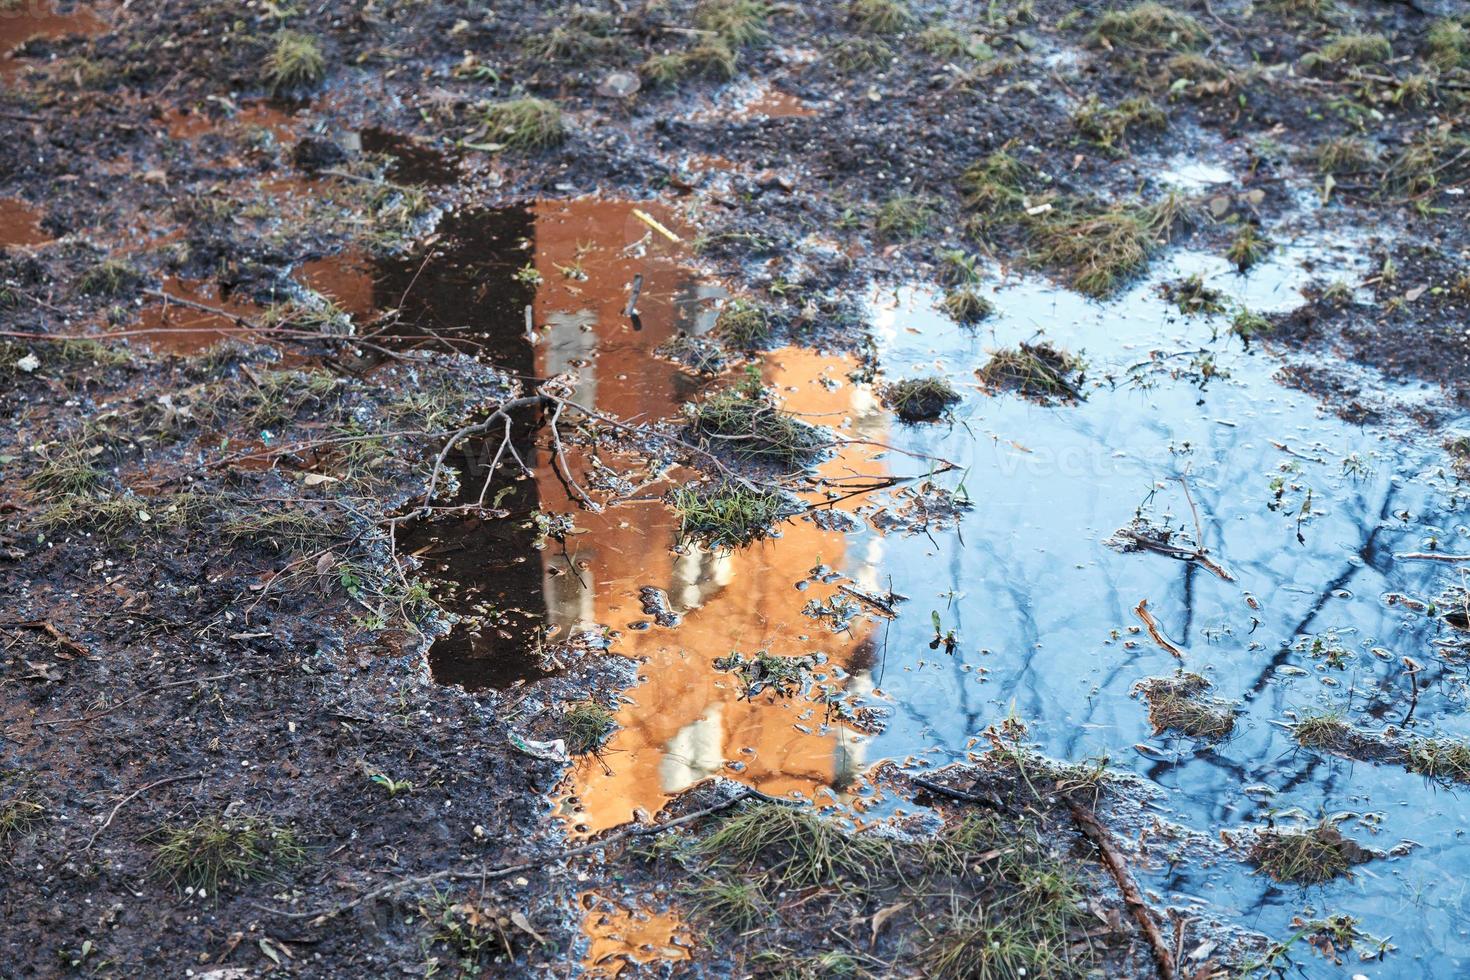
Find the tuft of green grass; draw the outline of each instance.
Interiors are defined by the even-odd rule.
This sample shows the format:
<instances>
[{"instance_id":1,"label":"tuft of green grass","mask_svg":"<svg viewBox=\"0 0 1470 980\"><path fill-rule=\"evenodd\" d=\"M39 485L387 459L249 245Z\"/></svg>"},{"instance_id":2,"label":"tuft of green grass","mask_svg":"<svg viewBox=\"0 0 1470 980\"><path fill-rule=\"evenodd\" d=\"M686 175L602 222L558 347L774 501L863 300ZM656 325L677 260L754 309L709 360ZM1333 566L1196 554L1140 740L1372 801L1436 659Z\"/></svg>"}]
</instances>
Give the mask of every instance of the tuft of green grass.
<instances>
[{"instance_id":1,"label":"tuft of green grass","mask_svg":"<svg viewBox=\"0 0 1470 980\"><path fill-rule=\"evenodd\" d=\"M885 403L904 421L914 422L935 420L961 401L961 396L945 378L936 375L899 380L883 386L881 395Z\"/></svg>"},{"instance_id":2,"label":"tuft of green grass","mask_svg":"<svg viewBox=\"0 0 1470 980\"><path fill-rule=\"evenodd\" d=\"M28 792L22 792L7 799L0 800L0 844L6 843L12 838L26 835L45 819L48 811L45 802L40 797Z\"/></svg>"},{"instance_id":3,"label":"tuft of green grass","mask_svg":"<svg viewBox=\"0 0 1470 980\"><path fill-rule=\"evenodd\" d=\"M561 22L529 39L526 45L528 53L546 60L562 62L589 58L606 54L617 49L616 20L610 13L578 5L571 8Z\"/></svg>"},{"instance_id":4,"label":"tuft of green grass","mask_svg":"<svg viewBox=\"0 0 1470 980\"><path fill-rule=\"evenodd\" d=\"M563 715L564 738L569 752L578 754L597 751L615 727L613 714L599 705L591 702L585 702L570 707Z\"/></svg>"},{"instance_id":5,"label":"tuft of green grass","mask_svg":"<svg viewBox=\"0 0 1470 980\"><path fill-rule=\"evenodd\" d=\"M774 337L780 321L768 309L749 299L735 298L726 303L717 316L713 332L720 340L742 350L756 350L769 345Z\"/></svg>"},{"instance_id":6,"label":"tuft of green grass","mask_svg":"<svg viewBox=\"0 0 1470 980\"><path fill-rule=\"evenodd\" d=\"M307 552L319 546L322 542L341 535L341 529L325 518L304 510L295 509L276 511L252 511L229 518L223 524L222 531L227 540L234 542L248 541L259 544L271 544L280 552Z\"/></svg>"},{"instance_id":7,"label":"tuft of green grass","mask_svg":"<svg viewBox=\"0 0 1470 980\"><path fill-rule=\"evenodd\" d=\"M192 888L214 896L222 885L266 878L274 868L300 863L305 858L305 850L292 830L261 818L206 816L187 826L162 829L156 836L155 870L180 889Z\"/></svg>"},{"instance_id":8,"label":"tuft of green grass","mask_svg":"<svg viewBox=\"0 0 1470 980\"><path fill-rule=\"evenodd\" d=\"M1032 169L1003 148L991 153L972 164L963 173L959 182L968 206L984 211L1008 212L1017 209L1026 197L1022 183L1034 175Z\"/></svg>"},{"instance_id":9,"label":"tuft of green grass","mask_svg":"<svg viewBox=\"0 0 1470 980\"><path fill-rule=\"evenodd\" d=\"M808 462L828 447L831 442L820 429L778 409L765 389L727 388L690 407L689 414L695 431L742 457L792 467Z\"/></svg>"},{"instance_id":10,"label":"tuft of green grass","mask_svg":"<svg viewBox=\"0 0 1470 980\"><path fill-rule=\"evenodd\" d=\"M1463 67L1470 67L1470 29L1463 20L1452 18L1441 18L1432 24L1425 36L1426 59L1431 66L1440 71L1449 71Z\"/></svg>"},{"instance_id":11,"label":"tuft of green grass","mask_svg":"<svg viewBox=\"0 0 1470 980\"><path fill-rule=\"evenodd\" d=\"M101 454L100 447L92 446L82 437L74 436L63 440L41 450L41 462L26 480L27 487L35 493L44 494L51 498L79 496L93 490L99 486L105 477L104 471L95 464Z\"/></svg>"},{"instance_id":12,"label":"tuft of green grass","mask_svg":"<svg viewBox=\"0 0 1470 980\"><path fill-rule=\"evenodd\" d=\"M1303 747L1322 750L1328 750L1340 748L1346 745L1351 733L1351 728L1337 712L1305 716L1292 725L1292 733L1298 743Z\"/></svg>"},{"instance_id":13,"label":"tuft of green grass","mask_svg":"<svg viewBox=\"0 0 1470 980\"><path fill-rule=\"evenodd\" d=\"M894 57L894 50L883 40L873 37L850 37L840 41L829 49L828 57L832 64L842 72L849 73L878 70L887 66Z\"/></svg>"},{"instance_id":14,"label":"tuft of green grass","mask_svg":"<svg viewBox=\"0 0 1470 980\"><path fill-rule=\"evenodd\" d=\"M1149 718L1156 735L1166 731L1175 731L1190 737L1211 740L1224 739L1234 730L1235 712L1216 702L1205 700L1202 696L1211 686L1210 682L1198 674L1182 673L1177 676L1164 678L1149 678L1136 686L1149 707Z\"/></svg>"},{"instance_id":15,"label":"tuft of green grass","mask_svg":"<svg viewBox=\"0 0 1470 980\"><path fill-rule=\"evenodd\" d=\"M1272 322L1262 314L1243 308L1235 313L1231 321L1231 332L1247 342L1257 335L1270 332L1274 328Z\"/></svg>"},{"instance_id":16,"label":"tuft of green grass","mask_svg":"<svg viewBox=\"0 0 1470 980\"><path fill-rule=\"evenodd\" d=\"M776 524L792 512L785 496L776 491L733 483L677 488L672 495L671 505L680 518L680 540L698 540L715 549L726 549L744 546L769 535Z\"/></svg>"},{"instance_id":17,"label":"tuft of green grass","mask_svg":"<svg viewBox=\"0 0 1470 980\"><path fill-rule=\"evenodd\" d=\"M555 102L532 96L489 104L483 111L483 121L490 139L513 150L532 151L544 149L558 145L565 139L566 133L562 112Z\"/></svg>"},{"instance_id":18,"label":"tuft of green grass","mask_svg":"<svg viewBox=\"0 0 1470 980\"><path fill-rule=\"evenodd\" d=\"M1325 819L1312 828L1303 830L1269 829L1258 831L1247 851L1247 858L1276 881L1304 884L1320 884L1350 873L1353 866L1367 860L1369 855L1355 842L1343 836L1332 822Z\"/></svg>"},{"instance_id":19,"label":"tuft of green grass","mask_svg":"<svg viewBox=\"0 0 1470 980\"><path fill-rule=\"evenodd\" d=\"M1149 0L1124 10L1115 10L1104 13L1098 20L1094 33L1096 39L1107 46L1159 50L1185 50L1199 47L1209 41L1210 35L1196 18L1171 6Z\"/></svg>"},{"instance_id":20,"label":"tuft of green grass","mask_svg":"<svg viewBox=\"0 0 1470 980\"><path fill-rule=\"evenodd\" d=\"M894 34L907 30L916 25L917 18L904 0L852 0L848 11L850 20L861 33L883 35Z\"/></svg>"},{"instance_id":21,"label":"tuft of green grass","mask_svg":"<svg viewBox=\"0 0 1470 980\"><path fill-rule=\"evenodd\" d=\"M1397 154L1386 169L1384 176L1386 191L1408 196L1419 195L1434 189L1448 176L1454 178L1463 175L1464 169L1450 170L1453 163L1464 158L1470 150L1470 137L1450 132L1450 127L1446 126L1420 133Z\"/></svg>"},{"instance_id":22,"label":"tuft of green grass","mask_svg":"<svg viewBox=\"0 0 1470 980\"><path fill-rule=\"evenodd\" d=\"M1450 739L1440 738L1436 739L1417 739L1405 748L1405 764L1409 770L1441 783L1470 783L1470 744Z\"/></svg>"},{"instance_id":23,"label":"tuft of green grass","mask_svg":"<svg viewBox=\"0 0 1470 980\"><path fill-rule=\"evenodd\" d=\"M761 801L743 807L724 818L716 830L697 844L696 853L714 862L745 869L760 866L766 868L781 887L789 889L827 886L843 881L866 882L875 870L892 858L891 843L867 836L850 834L806 808Z\"/></svg>"},{"instance_id":24,"label":"tuft of green grass","mask_svg":"<svg viewBox=\"0 0 1470 980\"><path fill-rule=\"evenodd\" d=\"M77 287L82 293L95 296L118 297L133 291L141 281L141 275L128 263L120 259L107 259L90 267L78 280Z\"/></svg>"},{"instance_id":25,"label":"tuft of green grass","mask_svg":"<svg viewBox=\"0 0 1470 980\"><path fill-rule=\"evenodd\" d=\"M1269 9L1282 13L1320 19L1333 11L1335 5L1333 0L1267 0L1265 6Z\"/></svg>"},{"instance_id":26,"label":"tuft of green grass","mask_svg":"<svg viewBox=\"0 0 1470 980\"><path fill-rule=\"evenodd\" d=\"M767 22L771 14L771 6L761 0L703 0L694 10L694 22L699 29L713 33L733 48L761 44L769 40L770 34Z\"/></svg>"},{"instance_id":27,"label":"tuft of green grass","mask_svg":"<svg viewBox=\"0 0 1470 980\"><path fill-rule=\"evenodd\" d=\"M878 235L889 241L910 240L924 234L932 225L937 213L932 199L922 195L901 193L888 197L879 207L874 220L874 228Z\"/></svg>"},{"instance_id":28,"label":"tuft of green grass","mask_svg":"<svg viewBox=\"0 0 1470 980\"><path fill-rule=\"evenodd\" d=\"M279 95L308 90L320 84L326 77L326 63L319 42L313 37L292 31L283 31L277 36L275 45L264 66L263 80L272 94Z\"/></svg>"},{"instance_id":29,"label":"tuft of green grass","mask_svg":"<svg viewBox=\"0 0 1470 980\"><path fill-rule=\"evenodd\" d=\"M791 698L803 693L809 684L812 671L818 663L813 657L797 657L772 654L766 649L749 656L733 650L729 656L717 659L714 664L717 670L738 674L744 686L743 699L748 700L767 690L771 691L779 698Z\"/></svg>"},{"instance_id":30,"label":"tuft of green grass","mask_svg":"<svg viewBox=\"0 0 1470 980\"><path fill-rule=\"evenodd\" d=\"M992 303L971 288L965 287L948 291L939 305L943 311L958 323L965 326L974 326L994 313L994 307Z\"/></svg>"},{"instance_id":31,"label":"tuft of green grass","mask_svg":"<svg viewBox=\"0 0 1470 980\"><path fill-rule=\"evenodd\" d=\"M1012 389L1028 397L1044 400L1059 398L1078 400L1084 397L1080 389L1085 362L1079 357L1045 342L1035 344L1024 342L1015 347L996 351L986 365L975 373L982 383L993 390Z\"/></svg>"},{"instance_id":32,"label":"tuft of green grass","mask_svg":"<svg viewBox=\"0 0 1470 980\"><path fill-rule=\"evenodd\" d=\"M1341 136L1324 141L1315 148L1314 157L1317 169L1321 173L1338 175L1366 171L1376 162L1377 156L1370 144L1359 138L1348 136Z\"/></svg>"},{"instance_id":33,"label":"tuft of green grass","mask_svg":"<svg viewBox=\"0 0 1470 980\"><path fill-rule=\"evenodd\" d=\"M1042 264L1067 269L1070 285L1081 293L1097 298L1106 297L1144 269L1157 241L1147 210L1128 206L1115 206L1105 211L1075 213L1065 207L1042 213L1031 220L1032 233Z\"/></svg>"},{"instance_id":34,"label":"tuft of green grass","mask_svg":"<svg viewBox=\"0 0 1470 980\"><path fill-rule=\"evenodd\" d=\"M131 533L156 534L163 530L189 526L203 509L204 495L185 492L154 497L142 497L131 493L107 494L90 493L62 495L32 517L31 524L47 532L65 529L84 529L110 544L121 544Z\"/></svg>"},{"instance_id":35,"label":"tuft of green grass","mask_svg":"<svg viewBox=\"0 0 1470 980\"><path fill-rule=\"evenodd\" d=\"M922 953L923 975L934 980L1011 980L1022 977L1047 977L1068 975L1067 926L1073 917L1061 904L1048 915L1007 914L983 899L965 902L956 897L949 910L921 924L928 939Z\"/></svg>"},{"instance_id":36,"label":"tuft of green grass","mask_svg":"<svg viewBox=\"0 0 1470 980\"><path fill-rule=\"evenodd\" d=\"M761 884L763 877L754 878L719 875L701 878L695 884L683 886L679 893L688 900L693 912L719 930L729 931L738 934L744 933L767 921L772 913L771 905L765 896Z\"/></svg>"},{"instance_id":37,"label":"tuft of green grass","mask_svg":"<svg viewBox=\"0 0 1470 980\"><path fill-rule=\"evenodd\" d=\"M914 36L913 43L921 50L937 58L949 59L970 58L982 61L994 56L994 52L975 35L949 24L937 24L926 28Z\"/></svg>"},{"instance_id":38,"label":"tuft of green grass","mask_svg":"<svg viewBox=\"0 0 1470 980\"><path fill-rule=\"evenodd\" d=\"M1071 119L1074 126L1083 137L1105 149L1126 149L1128 132L1143 129L1159 130L1167 127L1168 115L1153 100L1142 96L1128 98L1114 106L1106 106L1094 95L1073 112Z\"/></svg>"},{"instance_id":39,"label":"tuft of green grass","mask_svg":"<svg viewBox=\"0 0 1470 980\"><path fill-rule=\"evenodd\" d=\"M701 76L718 80L729 80L737 75L738 57L735 49L722 38L713 37L685 50L652 55L640 66L639 71L650 84L657 86L670 86L687 77Z\"/></svg>"},{"instance_id":40,"label":"tuft of green grass","mask_svg":"<svg viewBox=\"0 0 1470 980\"><path fill-rule=\"evenodd\" d=\"M1271 241L1263 235L1255 224L1248 222L1240 226L1227 249L1226 256L1229 261L1236 265L1238 271L1243 273L1263 259L1273 247Z\"/></svg>"},{"instance_id":41,"label":"tuft of green grass","mask_svg":"<svg viewBox=\"0 0 1470 980\"><path fill-rule=\"evenodd\" d=\"M1329 65L1367 65L1389 60L1393 55L1391 43L1384 35L1376 33L1353 33L1337 35L1316 51L1309 53L1302 58L1303 68L1314 69Z\"/></svg>"}]
</instances>

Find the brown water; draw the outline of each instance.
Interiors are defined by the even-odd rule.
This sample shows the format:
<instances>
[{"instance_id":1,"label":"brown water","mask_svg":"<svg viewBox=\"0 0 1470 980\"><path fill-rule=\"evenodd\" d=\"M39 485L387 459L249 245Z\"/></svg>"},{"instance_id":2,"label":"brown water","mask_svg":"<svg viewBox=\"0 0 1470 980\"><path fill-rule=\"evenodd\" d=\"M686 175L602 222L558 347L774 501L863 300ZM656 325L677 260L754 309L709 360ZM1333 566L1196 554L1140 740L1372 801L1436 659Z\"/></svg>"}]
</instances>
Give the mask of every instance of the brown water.
<instances>
[{"instance_id":1,"label":"brown water","mask_svg":"<svg viewBox=\"0 0 1470 980\"><path fill-rule=\"evenodd\" d=\"M13 198L0 198L0 247L31 247L44 244L51 239L41 227L42 211L21 200Z\"/></svg>"},{"instance_id":2,"label":"brown water","mask_svg":"<svg viewBox=\"0 0 1470 980\"><path fill-rule=\"evenodd\" d=\"M257 335L237 321L235 317L251 319L263 312L258 305L231 295L222 295L219 286L212 282L168 277L161 287L168 296L215 308L219 312L209 312L163 299L155 299L141 310L137 324L128 330L140 331L132 340L152 350L179 355L197 354L222 341L229 339L249 340Z\"/></svg>"},{"instance_id":3,"label":"brown water","mask_svg":"<svg viewBox=\"0 0 1470 980\"><path fill-rule=\"evenodd\" d=\"M96 36L107 29L107 23L94 6L80 2L64 7L50 0L23 0L17 8L0 12L0 80L8 84L30 64L39 63L16 56L14 50L32 38L53 39L74 36Z\"/></svg>"}]
</instances>

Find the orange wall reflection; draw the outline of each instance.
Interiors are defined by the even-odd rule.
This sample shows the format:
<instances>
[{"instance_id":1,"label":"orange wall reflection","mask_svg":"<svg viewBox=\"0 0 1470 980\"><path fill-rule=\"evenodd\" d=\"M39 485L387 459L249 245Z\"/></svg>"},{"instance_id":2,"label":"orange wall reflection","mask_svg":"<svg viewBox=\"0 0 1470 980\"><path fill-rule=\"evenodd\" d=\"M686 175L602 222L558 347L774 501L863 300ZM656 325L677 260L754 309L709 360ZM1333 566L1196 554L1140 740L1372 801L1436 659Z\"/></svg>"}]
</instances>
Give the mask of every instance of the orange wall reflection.
<instances>
[{"instance_id":1,"label":"orange wall reflection","mask_svg":"<svg viewBox=\"0 0 1470 980\"><path fill-rule=\"evenodd\" d=\"M824 730L822 709L808 702L781 702L769 693L745 701L737 678L712 668L713 660L734 650L795 655L826 652L833 663L846 667L872 627L863 619L847 634L835 634L800 612L809 599L830 596L836 587L815 583L806 592L796 589L818 562L837 567L849 565L847 536L799 519L785 526L781 537L726 555L674 553L678 519L658 502L620 506L600 515L578 512L577 524L590 532L569 539L585 587L572 575L547 576L551 620L565 626L596 622L623 631L613 650L644 662L602 758L581 759L564 789L576 802L573 823L593 832L627 822L638 808L652 814L676 793L719 771L773 794L802 793L841 783L855 760L854 734L837 725ZM650 353L679 326L692 331L707 329L712 312L696 291L694 275L678 265L679 247L637 220L627 202L549 202L536 210L536 268L543 278L533 316L543 335L538 344L537 373L546 376L576 368L581 378L577 399L618 417L649 420L674 416L681 401L678 370ZM788 348L763 358L762 373L789 409L834 427L873 413L868 394L844 379L855 364L844 358ZM631 630L627 625L646 620L638 594L642 585L665 589L684 622L674 629ZM850 447L821 465L820 473L835 478L884 472L870 447ZM559 481L543 466L539 489L545 510L575 510ZM623 316L631 280L643 274L640 332ZM678 229L671 215L660 209L653 217ZM547 566L563 560L548 548Z\"/></svg>"}]
</instances>

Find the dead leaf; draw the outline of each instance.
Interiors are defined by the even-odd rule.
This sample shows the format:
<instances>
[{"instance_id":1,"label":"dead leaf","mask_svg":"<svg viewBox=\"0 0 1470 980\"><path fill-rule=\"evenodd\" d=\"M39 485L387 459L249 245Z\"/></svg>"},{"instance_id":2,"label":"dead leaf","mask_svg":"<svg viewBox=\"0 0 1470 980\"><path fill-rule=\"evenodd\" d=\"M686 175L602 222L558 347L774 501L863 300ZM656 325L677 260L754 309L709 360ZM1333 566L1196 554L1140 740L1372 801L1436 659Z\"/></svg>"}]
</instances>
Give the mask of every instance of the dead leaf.
<instances>
[{"instance_id":1,"label":"dead leaf","mask_svg":"<svg viewBox=\"0 0 1470 980\"><path fill-rule=\"evenodd\" d=\"M870 948L875 946L880 932L884 925L889 919L907 906L909 902L899 902L881 909L873 915L871 926L871 937Z\"/></svg>"},{"instance_id":2,"label":"dead leaf","mask_svg":"<svg viewBox=\"0 0 1470 980\"><path fill-rule=\"evenodd\" d=\"M541 945L546 945L547 941L532 926L528 919L523 912L518 910L511 912L510 917L511 922L519 929L529 935Z\"/></svg>"},{"instance_id":3,"label":"dead leaf","mask_svg":"<svg viewBox=\"0 0 1470 980\"><path fill-rule=\"evenodd\" d=\"M340 482L339 478L319 473L309 473L304 477L303 484L306 487L312 487L325 484Z\"/></svg>"}]
</instances>

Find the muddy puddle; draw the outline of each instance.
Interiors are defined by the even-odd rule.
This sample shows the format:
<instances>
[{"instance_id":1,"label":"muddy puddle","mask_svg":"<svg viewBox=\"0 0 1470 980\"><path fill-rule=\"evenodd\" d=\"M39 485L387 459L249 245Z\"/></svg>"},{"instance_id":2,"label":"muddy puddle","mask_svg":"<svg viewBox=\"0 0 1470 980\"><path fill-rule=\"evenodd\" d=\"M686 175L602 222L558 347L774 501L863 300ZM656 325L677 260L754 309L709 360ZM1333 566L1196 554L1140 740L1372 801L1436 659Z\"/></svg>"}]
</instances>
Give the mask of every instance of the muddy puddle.
<instances>
[{"instance_id":1,"label":"muddy puddle","mask_svg":"<svg viewBox=\"0 0 1470 980\"><path fill-rule=\"evenodd\" d=\"M846 442L808 475L808 509L770 540L726 554L680 545L678 520L661 498L688 476L650 459L575 457L578 481L622 502L597 513L584 510L526 427L514 436L536 476L514 481L511 471L466 467L460 503L488 495L499 516L445 517L408 529L399 546L418 555L461 622L429 651L435 678L469 688L508 687L567 667L541 651L573 638L637 661L637 681L621 693L616 731L600 753L574 763L556 803L570 833L594 833L655 812L677 794L715 773L876 821L902 809L864 778L881 759L917 772L967 758L981 730L1012 712L1028 720L1044 752L1073 761L1104 756L1158 788L1157 817L1207 831L1346 814L1342 828L1367 846L1398 852L1311 896L1313 903L1359 916L1381 933L1450 936L1466 911L1452 868L1465 859L1456 796L1397 766L1347 762L1297 747L1287 722L1330 711L1369 731L1392 724L1422 735L1468 735L1463 702L1470 693L1452 627L1393 596L1430 602L1459 583L1455 565L1397 555L1470 551L1470 535L1440 449L1416 445L1414 435L1354 427L1278 380L1283 361L1230 333L1230 314L1185 317L1159 287L1196 274L1233 309L1289 311L1309 283L1361 276L1349 250L1303 239L1243 277L1216 257L1179 251L1120 299L1098 305L1039 279L996 274L979 288L997 311L977 329L956 326L927 287L875 290L868 303L880 372L876 384L854 382L858 361L790 347L759 355L752 366L792 412L835 430ZM371 306L400 308L403 341L477 353L530 380L563 376L580 403L626 420L665 421L712 383L654 354L671 336L708 334L724 290L694 274L679 215L645 204L582 200L451 217L433 250L374 268ZM1173 904L1201 907L1253 928L1280 934L1307 899L1231 860L1204 867L1140 868L1148 885ZM1211 740L1155 730L1134 685L1182 668L1202 675L1235 713L1229 737ZM1074 395L1042 403L983 383L980 371L998 351L1045 342L1080 356L1086 367ZM878 384L937 373L962 395L944 422L904 424L882 405ZM735 653L810 657L813 685L797 698L752 690L714 661ZM1120 530L1165 528L1176 542L1203 538L1210 563L1119 545ZM1453 962L1428 938L1396 960L1416 976L1420 957ZM1376 380L1372 384L1410 407L1428 393Z\"/></svg>"}]
</instances>

